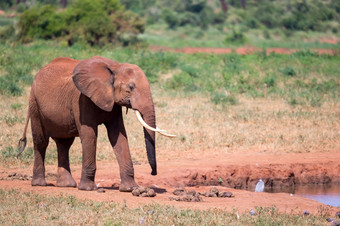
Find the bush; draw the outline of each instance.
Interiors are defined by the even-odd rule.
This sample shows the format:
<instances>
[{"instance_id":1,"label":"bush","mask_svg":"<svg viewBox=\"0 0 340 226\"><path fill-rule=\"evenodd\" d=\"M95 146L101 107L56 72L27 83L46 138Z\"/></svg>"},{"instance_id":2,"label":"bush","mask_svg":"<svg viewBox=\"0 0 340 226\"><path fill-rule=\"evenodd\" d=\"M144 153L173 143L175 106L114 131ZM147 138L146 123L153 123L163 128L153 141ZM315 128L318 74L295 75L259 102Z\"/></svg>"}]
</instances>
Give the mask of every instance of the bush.
<instances>
[{"instance_id":1,"label":"bush","mask_svg":"<svg viewBox=\"0 0 340 226\"><path fill-rule=\"evenodd\" d=\"M233 96L232 95L228 95L224 92L222 92L216 91L211 94L211 101L216 104L222 104L223 106L228 105L236 105L238 103L237 99Z\"/></svg>"},{"instance_id":2,"label":"bush","mask_svg":"<svg viewBox=\"0 0 340 226\"><path fill-rule=\"evenodd\" d=\"M124 11L118 0L76 0L72 6L61 12L57 12L56 6L46 5L39 8L35 7L24 12L20 18L18 25L20 30L19 35L19 39L23 42L27 42L37 38L44 39L61 39L66 40L70 46L76 42L87 43L91 45L103 45L107 43L123 43L123 45L128 45L137 42L137 34L144 32L144 21L138 16L132 12Z\"/></svg>"},{"instance_id":3,"label":"bush","mask_svg":"<svg viewBox=\"0 0 340 226\"><path fill-rule=\"evenodd\" d=\"M194 80L188 73L182 72L181 73L174 75L169 81L168 79L167 86L168 88L176 90L182 89L185 91L196 91L198 87L195 85Z\"/></svg>"},{"instance_id":4,"label":"bush","mask_svg":"<svg viewBox=\"0 0 340 226\"><path fill-rule=\"evenodd\" d=\"M274 75L267 75L267 76L263 78L263 83L264 83L266 87L274 87L276 84L276 76Z\"/></svg>"},{"instance_id":5,"label":"bush","mask_svg":"<svg viewBox=\"0 0 340 226\"><path fill-rule=\"evenodd\" d=\"M163 10L162 14L163 20L167 23L169 28L173 29L177 27L179 23L178 17L176 13L168 9L164 9L166 10Z\"/></svg>"},{"instance_id":6,"label":"bush","mask_svg":"<svg viewBox=\"0 0 340 226\"><path fill-rule=\"evenodd\" d=\"M236 44L241 45L247 42L247 40L245 36L241 31L233 30L231 34L227 35L226 40L225 38L225 43L228 44Z\"/></svg>"},{"instance_id":7,"label":"bush","mask_svg":"<svg viewBox=\"0 0 340 226\"><path fill-rule=\"evenodd\" d=\"M291 67L289 66L284 66L286 67L281 70L280 68L279 71L283 74L289 76L295 76L296 74L295 70Z\"/></svg>"}]
</instances>

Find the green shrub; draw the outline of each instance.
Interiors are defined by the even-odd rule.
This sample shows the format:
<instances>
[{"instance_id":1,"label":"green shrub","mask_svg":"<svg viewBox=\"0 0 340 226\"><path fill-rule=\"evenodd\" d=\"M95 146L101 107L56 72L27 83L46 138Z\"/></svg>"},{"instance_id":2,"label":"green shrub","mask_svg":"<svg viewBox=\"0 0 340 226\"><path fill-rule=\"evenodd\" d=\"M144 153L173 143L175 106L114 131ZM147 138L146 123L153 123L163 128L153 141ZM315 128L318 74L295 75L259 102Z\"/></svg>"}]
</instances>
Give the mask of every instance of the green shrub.
<instances>
[{"instance_id":1,"label":"green shrub","mask_svg":"<svg viewBox=\"0 0 340 226\"><path fill-rule=\"evenodd\" d=\"M231 34L228 34L226 38L225 39L225 43L228 44L236 44L241 45L247 42L247 40L245 36L241 31L233 30Z\"/></svg>"},{"instance_id":2,"label":"green shrub","mask_svg":"<svg viewBox=\"0 0 340 226\"><path fill-rule=\"evenodd\" d=\"M276 76L274 75L267 75L267 76L263 78L262 82L267 86L265 87L274 87L276 84Z\"/></svg>"},{"instance_id":3,"label":"green shrub","mask_svg":"<svg viewBox=\"0 0 340 226\"><path fill-rule=\"evenodd\" d=\"M295 76L296 74L295 70L291 67L290 66L286 66L281 70L280 68L279 71L283 74L289 76Z\"/></svg>"},{"instance_id":4,"label":"green shrub","mask_svg":"<svg viewBox=\"0 0 340 226\"><path fill-rule=\"evenodd\" d=\"M5 95L19 96L21 95L23 91L21 87L19 86L18 81L14 80L12 77L7 74L5 76L1 76L0 79L0 94Z\"/></svg>"},{"instance_id":5,"label":"green shrub","mask_svg":"<svg viewBox=\"0 0 340 226\"><path fill-rule=\"evenodd\" d=\"M15 37L15 28L13 24L11 24L5 27L1 28L0 29L0 40L4 41L13 40Z\"/></svg>"},{"instance_id":6,"label":"green shrub","mask_svg":"<svg viewBox=\"0 0 340 226\"><path fill-rule=\"evenodd\" d=\"M174 75L171 79L167 81L167 87L171 89L178 90L182 90L192 92L197 90L198 88L195 84L193 77L188 74L189 73L184 72L180 72L179 74Z\"/></svg>"},{"instance_id":7,"label":"green shrub","mask_svg":"<svg viewBox=\"0 0 340 226\"><path fill-rule=\"evenodd\" d=\"M228 105L235 105L239 102L237 100L234 96L230 95L228 95L224 92L216 91L211 93L211 101L216 104L222 104L223 106Z\"/></svg>"},{"instance_id":8,"label":"green shrub","mask_svg":"<svg viewBox=\"0 0 340 226\"><path fill-rule=\"evenodd\" d=\"M23 42L28 42L34 39L62 39L67 41L70 46L77 42L83 43L87 43L91 45L103 45L107 43L121 43L124 45L134 44L138 41L137 34L144 32L144 20L132 12L124 11L118 0L76 0L72 6L61 12L57 11L55 6L45 5L39 8L34 7L24 12L21 16L18 24L19 28L19 39Z\"/></svg>"},{"instance_id":9,"label":"green shrub","mask_svg":"<svg viewBox=\"0 0 340 226\"><path fill-rule=\"evenodd\" d=\"M166 10L163 10L162 15L163 20L168 24L168 27L172 29L176 28L179 24L179 22L178 17L176 13L168 9L164 9Z\"/></svg>"}]
</instances>

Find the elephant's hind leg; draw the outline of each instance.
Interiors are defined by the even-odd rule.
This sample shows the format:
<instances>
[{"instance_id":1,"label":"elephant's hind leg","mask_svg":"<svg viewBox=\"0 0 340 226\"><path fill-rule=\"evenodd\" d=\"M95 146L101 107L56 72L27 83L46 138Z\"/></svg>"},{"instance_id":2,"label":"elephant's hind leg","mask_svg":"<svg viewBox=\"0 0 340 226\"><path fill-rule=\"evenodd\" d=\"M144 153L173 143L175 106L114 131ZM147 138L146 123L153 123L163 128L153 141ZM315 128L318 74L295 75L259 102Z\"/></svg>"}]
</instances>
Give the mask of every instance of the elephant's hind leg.
<instances>
[{"instance_id":1,"label":"elephant's hind leg","mask_svg":"<svg viewBox=\"0 0 340 226\"><path fill-rule=\"evenodd\" d=\"M69 150L74 141L74 137L70 138L63 138L65 139L57 138L53 138L55 141L57 146L58 156L58 165L57 180L56 185L60 187L76 187L77 185L74 179L71 174L70 166L69 161Z\"/></svg>"},{"instance_id":2,"label":"elephant's hind leg","mask_svg":"<svg viewBox=\"0 0 340 226\"><path fill-rule=\"evenodd\" d=\"M46 150L47 147L49 142L49 138L44 133L41 122L38 115L31 114L31 120L32 134L34 146L34 162L33 173L33 177L31 182L32 186L46 186L47 184L45 178L45 167L44 165Z\"/></svg>"}]
</instances>

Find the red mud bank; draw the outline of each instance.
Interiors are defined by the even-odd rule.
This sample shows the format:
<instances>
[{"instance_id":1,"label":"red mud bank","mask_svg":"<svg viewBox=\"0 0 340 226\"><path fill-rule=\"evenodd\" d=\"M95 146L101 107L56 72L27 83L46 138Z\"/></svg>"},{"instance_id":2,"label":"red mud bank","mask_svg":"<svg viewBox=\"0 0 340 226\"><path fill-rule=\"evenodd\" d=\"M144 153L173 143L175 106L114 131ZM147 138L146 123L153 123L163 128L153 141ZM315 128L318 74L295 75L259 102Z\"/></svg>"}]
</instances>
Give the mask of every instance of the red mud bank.
<instances>
[{"instance_id":1,"label":"red mud bank","mask_svg":"<svg viewBox=\"0 0 340 226\"><path fill-rule=\"evenodd\" d=\"M239 189L253 189L260 177L265 182L266 188L270 188L274 191L288 191L298 185L311 185L316 184L321 185L340 184L340 163L334 162L328 162L326 163L321 163L307 164L303 163L283 164L271 164L258 166L254 165L249 165L239 166L235 165L223 166L216 166L216 168L207 171L203 170L198 171L196 170L191 171L189 170L187 175L180 179L178 179L188 186L207 185L216 185Z\"/></svg>"},{"instance_id":2,"label":"red mud bank","mask_svg":"<svg viewBox=\"0 0 340 226\"><path fill-rule=\"evenodd\" d=\"M197 47L190 47L176 48L172 48L156 46L152 46L151 45L150 50L155 51L165 51L183 53L189 54L198 53L202 53L223 54L229 54L234 52L241 55L253 54L257 52L261 52L264 50L263 49L255 47L250 46L235 48L219 48ZM291 54L300 50L298 49L276 48L265 48L266 54L274 53L281 54ZM314 52L320 54L334 55L338 53L340 51L337 49L310 49L311 52Z\"/></svg>"}]
</instances>

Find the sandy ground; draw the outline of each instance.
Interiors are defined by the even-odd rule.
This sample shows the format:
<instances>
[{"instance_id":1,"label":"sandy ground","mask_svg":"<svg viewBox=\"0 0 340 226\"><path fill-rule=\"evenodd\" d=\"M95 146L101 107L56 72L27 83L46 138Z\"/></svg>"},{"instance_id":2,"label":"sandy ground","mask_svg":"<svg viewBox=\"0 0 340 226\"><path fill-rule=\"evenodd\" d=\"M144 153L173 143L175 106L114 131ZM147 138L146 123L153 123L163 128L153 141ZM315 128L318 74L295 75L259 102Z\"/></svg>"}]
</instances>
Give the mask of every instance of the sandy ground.
<instances>
[{"instance_id":1,"label":"sandy ground","mask_svg":"<svg viewBox=\"0 0 340 226\"><path fill-rule=\"evenodd\" d=\"M330 183L339 183L340 167L340 152L324 153L286 154L246 153L238 154L220 153L216 152L214 156L204 157L195 154L187 155L183 158L171 161L159 159L158 164L158 176L150 175L151 170L147 163L139 163L134 166L136 182L140 185L154 188L158 194L155 198L137 197L131 195L133 194L119 192L118 188L120 183L118 167L117 163L97 162L96 184L105 189L105 193L100 193L96 191L80 191L76 188L61 188L55 186L56 172L57 166L51 165L46 166L47 181L51 186L43 187L32 187L29 180L21 180L15 179L9 180L8 175L13 172L30 175L32 174L32 167L26 167L14 169L0 168L0 188L7 189L13 188L31 192L52 195L64 194L73 195L81 199L92 199L90 200L124 203L132 209L144 204L162 204L185 208L205 209L218 208L231 211L235 208L242 212L258 206L269 207L275 206L282 212L289 212L301 213L306 210L316 214L320 209L327 208L333 216L340 208L327 206L319 202L288 193L258 193L225 187L227 186L242 187L242 182L249 186L255 184L258 178L263 178L266 184L276 184L276 186L284 186L290 183ZM229 198L211 198L203 197L203 202L186 202L170 201L168 197L175 197L172 193L176 188L184 187L188 190L192 190L204 192L209 190L213 185L222 191L231 191L235 197ZM81 169L81 165L71 166L74 178L79 184ZM223 182L219 178L223 178Z\"/></svg>"}]
</instances>

